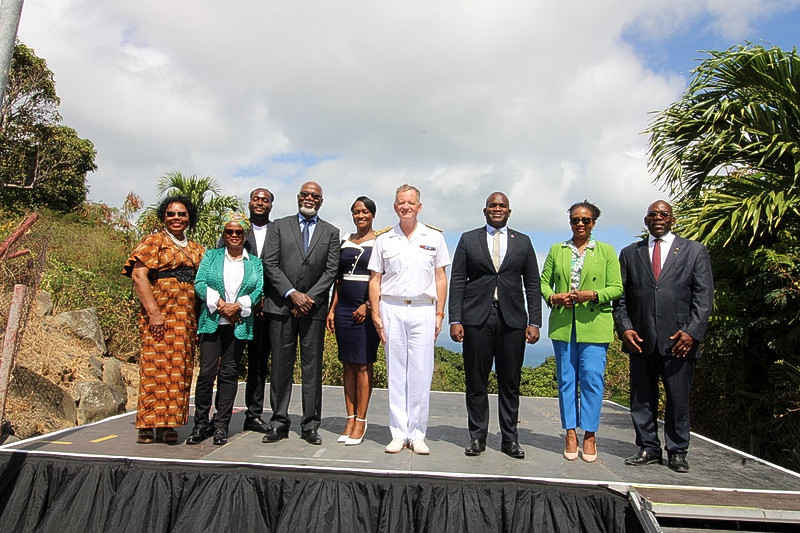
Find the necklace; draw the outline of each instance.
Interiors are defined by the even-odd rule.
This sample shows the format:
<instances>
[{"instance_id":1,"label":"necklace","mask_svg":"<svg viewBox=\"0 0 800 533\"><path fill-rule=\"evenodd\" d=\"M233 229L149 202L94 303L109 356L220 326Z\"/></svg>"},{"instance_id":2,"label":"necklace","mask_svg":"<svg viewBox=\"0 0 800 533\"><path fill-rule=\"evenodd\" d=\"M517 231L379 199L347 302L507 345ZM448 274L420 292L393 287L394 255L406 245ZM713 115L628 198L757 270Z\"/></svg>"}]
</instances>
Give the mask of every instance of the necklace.
<instances>
[{"instance_id":1,"label":"necklace","mask_svg":"<svg viewBox=\"0 0 800 533\"><path fill-rule=\"evenodd\" d=\"M181 248L185 248L188 244L188 239L184 233L184 237L181 241L172 234L172 233L165 229L165 232L173 242L175 245Z\"/></svg>"}]
</instances>

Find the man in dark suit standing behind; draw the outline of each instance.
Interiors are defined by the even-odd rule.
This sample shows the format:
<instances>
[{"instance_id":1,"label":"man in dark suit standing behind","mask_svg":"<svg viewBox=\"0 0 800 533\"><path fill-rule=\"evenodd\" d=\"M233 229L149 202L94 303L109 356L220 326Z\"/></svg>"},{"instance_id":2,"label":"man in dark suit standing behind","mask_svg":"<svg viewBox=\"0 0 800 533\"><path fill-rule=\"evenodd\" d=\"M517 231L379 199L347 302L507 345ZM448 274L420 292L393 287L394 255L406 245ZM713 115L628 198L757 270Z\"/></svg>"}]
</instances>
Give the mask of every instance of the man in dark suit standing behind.
<instances>
[{"instance_id":1,"label":"man in dark suit standing behind","mask_svg":"<svg viewBox=\"0 0 800 533\"><path fill-rule=\"evenodd\" d=\"M340 249L339 230L317 216L323 201L322 187L311 180L302 185L297 197L299 212L275 221L268 228L264 265L265 275L269 284L265 291L265 309L269 316L269 331L272 350L270 401L273 412L269 428L262 442L274 442L287 437L290 424L288 410L292 387L292 376L299 334L302 375L302 397L303 413L301 425L301 437L311 444L320 445L321 441L318 431L321 420L321 377L325 319L328 309L329 290L337 275Z\"/></svg>"},{"instance_id":2,"label":"man in dark suit standing behind","mask_svg":"<svg viewBox=\"0 0 800 533\"><path fill-rule=\"evenodd\" d=\"M669 467L676 472L688 472L687 454L690 434L689 395L694 366L701 351L699 344L704 338L713 304L713 280L709 254L702 244L672 234L671 228L675 221L671 205L660 199L649 206L644 221L650 233L648 238L628 246L620 252L620 263L624 294L614 305L614 321L625 351L630 355L630 405L639 453L625 460L626 464L636 466L660 462L662 457L658 432L658 380L661 375L666 393L665 425L664 430Z\"/></svg>"},{"instance_id":3,"label":"man in dark suit standing behind","mask_svg":"<svg viewBox=\"0 0 800 533\"><path fill-rule=\"evenodd\" d=\"M485 450L489 415L487 388L489 375L494 359L498 382L499 423L502 436L501 451L514 458L524 459L524 451L519 447L517 430L519 403L519 388L526 341L531 344L539 341L541 320L541 299L538 263L529 237L506 227L511 211L507 195L496 191L488 197L483 211L487 224L462 235L455 251L452 265L449 308L450 336L456 342L464 342L463 350L470 445L465 450L466 456L476 456Z\"/></svg>"},{"instance_id":4,"label":"man in dark suit standing behind","mask_svg":"<svg viewBox=\"0 0 800 533\"><path fill-rule=\"evenodd\" d=\"M265 313L266 299L262 299L262 303L254 313L254 339L248 343L248 368L245 395L245 401L247 408L243 425L243 431L251 430L266 433L268 427L261 418L263 409L265 385L270 351L268 323ZM270 222L269 217L275 196L266 188L257 188L250 192L249 209L251 227L246 236L245 247L250 254L256 255L263 260L266 249L265 245L267 229Z\"/></svg>"}]
</instances>

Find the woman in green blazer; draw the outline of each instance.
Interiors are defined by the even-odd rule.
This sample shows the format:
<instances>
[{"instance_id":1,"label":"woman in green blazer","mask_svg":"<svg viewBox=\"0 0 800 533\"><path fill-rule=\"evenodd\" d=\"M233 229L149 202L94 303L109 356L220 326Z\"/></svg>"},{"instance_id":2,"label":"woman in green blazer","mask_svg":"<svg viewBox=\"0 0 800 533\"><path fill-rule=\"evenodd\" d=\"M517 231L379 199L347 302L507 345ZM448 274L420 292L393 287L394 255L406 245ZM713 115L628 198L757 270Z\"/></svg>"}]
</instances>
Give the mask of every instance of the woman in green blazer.
<instances>
[{"instance_id":1,"label":"woman in green blazer","mask_svg":"<svg viewBox=\"0 0 800 533\"><path fill-rule=\"evenodd\" d=\"M263 268L260 258L249 255L244 248L245 234L251 224L243 214L230 212L224 216L223 247L207 250L200 264L195 280L195 292L203 303L198 324L198 333L200 337L200 369L195 392L195 424L186 444L198 444L213 434L214 444L219 445L227 443L228 429L237 388L238 364L246 341L253 339L253 310L263 295ZM213 384L216 377L218 385L213 419L209 421Z\"/></svg>"},{"instance_id":2,"label":"woman in green blazer","mask_svg":"<svg viewBox=\"0 0 800 533\"><path fill-rule=\"evenodd\" d=\"M608 343L613 339L613 323L611 301L622 295L622 284L618 257L612 246L591 239L591 232L600 214L599 207L586 201L572 205L569 210L572 239L552 246L546 259L541 276L541 293L552 310L549 321L549 334L554 348L559 386L559 401L562 426L566 431L564 457L569 460L578 458L578 442L576 427L584 429L582 457L586 462L594 462L598 456L595 435L598 427L604 387L604 375Z\"/></svg>"}]
</instances>

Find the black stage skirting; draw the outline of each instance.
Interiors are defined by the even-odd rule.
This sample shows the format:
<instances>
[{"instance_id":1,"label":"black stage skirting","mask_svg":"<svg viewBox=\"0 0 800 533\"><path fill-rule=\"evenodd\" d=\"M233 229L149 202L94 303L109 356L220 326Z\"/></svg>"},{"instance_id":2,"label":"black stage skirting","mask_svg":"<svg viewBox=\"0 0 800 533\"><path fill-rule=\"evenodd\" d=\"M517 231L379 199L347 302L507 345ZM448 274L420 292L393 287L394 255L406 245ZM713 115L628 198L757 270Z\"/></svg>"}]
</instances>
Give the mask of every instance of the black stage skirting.
<instances>
[{"instance_id":1,"label":"black stage skirting","mask_svg":"<svg viewBox=\"0 0 800 533\"><path fill-rule=\"evenodd\" d=\"M170 462L1 452L0 457L0 529L5 532L113 532L287 531L359 532L363 531L476 532L556 531L563 532L617 532L642 531L625 497L606 488L519 480L489 479L290 469L244 464Z\"/></svg>"}]
</instances>

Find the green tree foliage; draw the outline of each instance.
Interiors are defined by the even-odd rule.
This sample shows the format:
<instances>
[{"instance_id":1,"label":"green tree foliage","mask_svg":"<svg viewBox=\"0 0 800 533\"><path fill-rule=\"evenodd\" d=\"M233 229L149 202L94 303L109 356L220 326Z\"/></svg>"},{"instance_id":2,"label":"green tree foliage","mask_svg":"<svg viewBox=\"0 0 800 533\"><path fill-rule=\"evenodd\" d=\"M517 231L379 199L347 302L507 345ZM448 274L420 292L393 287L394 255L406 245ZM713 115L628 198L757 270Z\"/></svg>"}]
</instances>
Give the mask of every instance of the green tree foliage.
<instances>
[{"instance_id":1,"label":"green tree foliage","mask_svg":"<svg viewBox=\"0 0 800 533\"><path fill-rule=\"evenodd\" d=\"M684 96L656 117L650 128L650 167L678 198L679 233L704 242L710 250L716 285L715 304L703 355L696 372L692 414L694 427L699 431L795 469L800 466L800 390L797 370L800 360L796 347L800 341L800 196L797 183L800 176L800 57L797 52L747 45L710 53L711 57L700 64Z\"/></svg>"},{"instance_id":2,"label":"green tree foliage","mask_svg":"<svg viewBox=\"0 0 800 533\"><path fill-rule=\"evenodd\" d=\"M190 238L208 248L215 247L218 239L221 235L222 217L227 210L243 210L242 203L234 196L228 196L222 195L222 190L212 177L185 176L180 172L176 171L168 173L160 178L158 184L158 192L161 198L173 195L185 195L193 202L197 210L197 223L195 227L189 234ZM138 226L144 235L161 226L161 221L157 220L156 213L157 204L147 208L139 218Z\"/></svg>"},{"instance_id":3,"label":"green tree foliage","mask_svg":"<svg viewBox=\"0 0 800 533\"><path fill-rule=\"evenodd\" d=\"M34 51L22 44L17 44L12 58L7 93L0 107L0 189L0 204L13 208L36 206L48 207L65 213L78 207L85 201L87 190L85 179L87 173L96 169L94 147L90 140L80 138L72 128L61 125L58 110L59 100L56 94L53 74L47 67L45 60L35 55Z\"/></svg>"}]
</instances>

